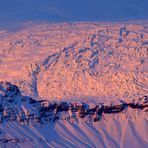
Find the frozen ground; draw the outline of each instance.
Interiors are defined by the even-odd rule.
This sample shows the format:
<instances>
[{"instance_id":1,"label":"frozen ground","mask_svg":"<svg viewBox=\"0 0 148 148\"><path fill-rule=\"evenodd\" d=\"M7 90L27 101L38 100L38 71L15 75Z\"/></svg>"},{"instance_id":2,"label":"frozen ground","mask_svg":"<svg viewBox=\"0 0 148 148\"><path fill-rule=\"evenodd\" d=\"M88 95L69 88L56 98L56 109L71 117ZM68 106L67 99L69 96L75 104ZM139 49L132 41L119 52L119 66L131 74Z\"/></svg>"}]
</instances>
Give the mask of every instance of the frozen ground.
<instances>
[{"instance_id":1,"label":"frozen ground","mask_svg":"<svg viewBox=\"0 0 148 148\"><path fill-rule=\"evenodd\" d=\"M148 143L148 119L147 108L148 102L147 98L148 94L148 21L141 22L97 23L73 23L51 24L29 24L21 30L16 32L11 32L4 30L0 30L0 81L6 81L11 83L0 83L0 89L1 107L0 112L1 116L0 131L0 142L1 146L23 147L30 143L30 147L37 147L35 146L46 147L131 147L131 145L135 147L147 147ZM64 107L60 102L65 102Z\"/></svg>"}]
</instances>

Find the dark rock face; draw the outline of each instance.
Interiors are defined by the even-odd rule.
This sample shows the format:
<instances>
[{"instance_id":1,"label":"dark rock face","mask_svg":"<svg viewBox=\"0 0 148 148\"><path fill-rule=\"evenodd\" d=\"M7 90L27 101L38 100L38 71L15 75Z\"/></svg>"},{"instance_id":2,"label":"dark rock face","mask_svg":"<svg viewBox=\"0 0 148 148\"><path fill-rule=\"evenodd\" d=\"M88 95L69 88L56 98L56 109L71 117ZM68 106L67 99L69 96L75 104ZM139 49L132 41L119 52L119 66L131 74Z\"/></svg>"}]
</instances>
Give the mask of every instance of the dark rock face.
<instances>
[{"instance_id":1,"label":"dark rock face","mask_svg":"<svg viewBox=\"0 0 148 148\"><path fill-rule=\"evenodd\" d=\"M148 106L148 100L146 100L142 103L138 102L136 103L132 102L128 103L122 103L118 105L111 105L109 106L101 104L90 107L89 104L82 102L84 103L71 102L73 103L61 102L54 102L42 101L38 101L31 99L31 103L29 99L29 101L27 105L29 104L32 109L32 107L33 106L34 109L30 110L24 112L23 108L10 107L6 107L5 104L1 103L0 112L1 115L0 119L1 123L6 120L9 121L15 121L21 123L31 123L31 122L39 124L54 122L58 120L68 120L76 120L82 119L89 118L89 121L94 122L101 120L103 114L108 114L112 115L113 114L117 114L123 112L127 107L134 109L142 110L146 108L147 110ZM46 105L43 104L48 102L49 104L45 106ZM19 116L18 114L19 111Z\"/></svg>"},{"instance_id":2,"label":"dark rock face","mask_svg":"<svg viewBox=\"0 0 148 148\"><path fill-rule=\"evenodd\" d=\"M90 121L95 122L99 121L102 117L103 114L115 114L123 112L125 109L129 107L133 109L138 109L143 110L143 109L148 107L148 101L147 96L142 97L142 102L140 102L141 100L139 100L139 102L134 103L136 102L125 103L121 102L121 104L115 105L111 105L109 106L101 104L97 105L92 108L89 105L89 104L82 102L84 103L75 103L77 102L69 103L69 104L65 102L57 103L50 103L49 106L41 106L41 108L39 114L39 118L41 119L45 117L46 118L50 118L50 122L51 120L55 122L56 120L60 120L60 113L64 112L66 114L67 112L71 112L72 115L71 116L70 115L68 119L74 118L75 120L80 119L84 119L85 117L89 117Z\"/></svg>"},{"instance_id":3,"label":"dark rock face","mask_svg":"<svg viewBox=\"0 0 148 148\"><path fill-rule=\"evenodd\" d=\"M119 105L114 106L116 105L112 106L104 106L103 108L103 112L107 114L115 113L119 113L123 111L125 107L125 105L123 104Z\"/></svg>"},{"instance_id":4,"label":"dark rock face","mask_svg":"<svg viewBox=\"0 0 148 148\"><path fill-rule=\"evenodd\" d=\"M134 109L143 109L147 107L148 107L148 96L143 96L145 97L139 98L139 102L134 102L134 99L132 102L128 103L128 106Z\"/></svg>"},{"instance_id":5,"label":"dark rock face","mask_svg":"<svg viewBox=\"0 0 148 148\"><path fill-rule=\"evenodd\" d=\"M19 88L15 85L10 84L12 83L6 82L0 82L0 96L7 97L14 97L20 95L21 95Z\"/></svg>"}]
</instances>

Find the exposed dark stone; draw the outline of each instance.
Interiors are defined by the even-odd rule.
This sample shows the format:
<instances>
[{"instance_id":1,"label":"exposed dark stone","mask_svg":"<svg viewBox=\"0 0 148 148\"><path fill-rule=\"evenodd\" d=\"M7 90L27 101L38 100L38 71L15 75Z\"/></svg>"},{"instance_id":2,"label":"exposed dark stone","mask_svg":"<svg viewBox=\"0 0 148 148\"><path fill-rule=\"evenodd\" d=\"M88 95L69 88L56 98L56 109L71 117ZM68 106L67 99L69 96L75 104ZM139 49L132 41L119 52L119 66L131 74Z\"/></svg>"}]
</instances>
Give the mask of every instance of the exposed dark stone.
<instances>
[{"instance_id":1,"label":"exposed dark stone","mask_svg":"<svg viewBox=\"0 0 148 148\"><path fill-rule=\"evenodd\" d=\"M104 113L108 114L115 113L119 113L123 111L124 109L124 105L118 105L114 106L104 106L103 111Z\"/></svg>"},{"instance_id":2,"label":"exposed dark stone","mask_svg":"<svg viewBox=\"0 0 148 148\"><path fill-rule=\"evenodd\" d=\"M0 96L10 97L14 97L20 95L21 95L19 88L15 85L10 84L12 83L6 82L0 82Z\"/></svg>"},{"instance_id":3,"label":"exposed dark stone","mask_svg":"<svg viewBox=\"0 0 148 148\"><path fill-rule=\"evenodd\" d=\"M99 117L95 117L93 121L96 122L100 120Z\"/></svg>"},{"instance_id":4,"label":"exposed dark stone","mask_svg":"<svg viewBox=\"0 0 148 148\"><path fill-rule=\"evenodd\" d=\"M141 104L139 104L135 103L137 104L131 103L128 104L131 108L136 109L143 109L145 107Z\"/></svg>"},{"instance_id":5,"label":"exposed dark stone","mask_svg":"<svg viewBox=\"0 0 148 148\"><path fill-rule=\"evenodd\" d=\"M89 121L97 122L98 121L102 118L102 113L105 114L110 114L119 113L123 111L127 108L129 107L133 109L138 109L143 110L143 108L145 112L147 112L148 104L148 96L143 96L145 97L138 98L138 101L134 100L128 103L124 102L125 101L120 100L120 103L116 105L114 104L109 105L105 105L100 103L92 108L91 109L90 105L84 102L70 102L72 103L64 102L49 102L46 100L40 100L38 101L30 97L24 96L26 97L20 96L21 100L21 103L24 104L28 103L28 104L32 105L33 110L30 110L26 113L24 113L24 110L16 107L18 106L14 104L15 103L11 104L14 100L16 104L18 103L15 99L16 96L20 94L21 96L21 94L17 86L11 84L7 82L1 82L0 85L0 111L1 115L0 119L0 123L2 123L5 121L18 121L19 123L23 123L28 124L33 121L33 122L41 124L51 122L55 122L56 120L60 120L64 117L64 120L71 119L75 119L73 120L78 121L78 119L82 119L86 117L89 118ZM66 116L62 116L60 115L66 114ZM70 114L67 112L71 112Z\"/></svg>"},{"instance_id":6,"label":"exposed dark stone","mask_svg":"<svg viewBox=\"0 0 148 148\"><path fill-rule=\"evenodd\" d=\"M62 102L58 105L57 112L68 111L69 107L68 103L64 102Z\"/></svg>"}]
</instances>

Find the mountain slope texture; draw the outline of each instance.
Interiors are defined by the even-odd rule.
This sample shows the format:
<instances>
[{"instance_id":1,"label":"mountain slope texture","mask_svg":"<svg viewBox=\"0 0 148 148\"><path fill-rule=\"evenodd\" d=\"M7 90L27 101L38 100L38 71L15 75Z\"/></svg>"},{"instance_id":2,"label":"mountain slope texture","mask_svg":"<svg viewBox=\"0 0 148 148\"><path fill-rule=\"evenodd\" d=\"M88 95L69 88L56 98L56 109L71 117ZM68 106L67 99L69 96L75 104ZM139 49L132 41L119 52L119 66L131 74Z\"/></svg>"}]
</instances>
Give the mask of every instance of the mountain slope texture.
<instances>
[{"instance_id":1,"label":"mountain slope texture","mask_svg":"<svg viewBox=\"0 0 148 148\"><path fill-rule=\"evenodd\" d=\"M97 147L132 147L148 147L148 21L138 21L136 22L100 23L81 23L31 24L16 32L10 32L3 30L0 31L0 146L3 147Z\"/></svg>"}]
</instances>

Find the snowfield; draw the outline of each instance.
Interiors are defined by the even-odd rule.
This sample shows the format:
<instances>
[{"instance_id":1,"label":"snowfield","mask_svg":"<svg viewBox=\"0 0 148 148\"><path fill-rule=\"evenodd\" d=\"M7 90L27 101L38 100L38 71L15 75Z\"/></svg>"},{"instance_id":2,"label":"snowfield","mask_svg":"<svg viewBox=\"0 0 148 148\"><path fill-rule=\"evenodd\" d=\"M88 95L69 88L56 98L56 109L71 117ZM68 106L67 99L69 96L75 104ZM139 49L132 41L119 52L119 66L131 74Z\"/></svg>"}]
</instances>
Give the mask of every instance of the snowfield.
<instances>
[{"instance_id":1,"label":"snowfield","mask_svg":"<svg viewBox=\"0 0 148 148\"><path fill-rule=\"evenodd\" d=\"M3 147L128 147L148 147L148 51L148 21L138 21L136 22L100 23L72 23L50 24L32 24L16 32L11 32L0 29L0 146Z\"/></svg>"}]
</instances>

